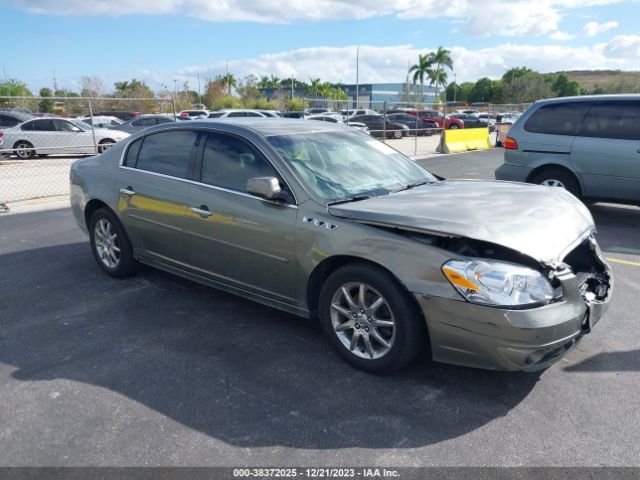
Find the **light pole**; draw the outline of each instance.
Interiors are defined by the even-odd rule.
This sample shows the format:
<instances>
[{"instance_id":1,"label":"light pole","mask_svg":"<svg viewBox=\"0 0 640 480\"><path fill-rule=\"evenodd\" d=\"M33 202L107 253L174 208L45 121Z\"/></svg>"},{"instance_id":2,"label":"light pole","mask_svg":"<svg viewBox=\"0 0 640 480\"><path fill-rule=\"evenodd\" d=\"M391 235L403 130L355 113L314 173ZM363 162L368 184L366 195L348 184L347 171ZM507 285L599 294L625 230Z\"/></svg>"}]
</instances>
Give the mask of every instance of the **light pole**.
<instances>
[{"instance_id":1,"label":"light pole","mask_svg":"<svg viewBox=\"0 0 640 480\"><path fill-rule=\"evenodd\" d=\"M359 49L360 47L358 45L356 52L356 111L359 107Z\"/></svg>"},{"instance_id":2,"label":"light pole","mask_svg":"<svg viewBox=\"0 0 640 480\"><path fill-rule=\"evenodd\" d=\"M457 82L457 76L455 72L454 73L454 98L453 100L455 105L456 102L458 85Z\"/></svg>"}]
</instances>

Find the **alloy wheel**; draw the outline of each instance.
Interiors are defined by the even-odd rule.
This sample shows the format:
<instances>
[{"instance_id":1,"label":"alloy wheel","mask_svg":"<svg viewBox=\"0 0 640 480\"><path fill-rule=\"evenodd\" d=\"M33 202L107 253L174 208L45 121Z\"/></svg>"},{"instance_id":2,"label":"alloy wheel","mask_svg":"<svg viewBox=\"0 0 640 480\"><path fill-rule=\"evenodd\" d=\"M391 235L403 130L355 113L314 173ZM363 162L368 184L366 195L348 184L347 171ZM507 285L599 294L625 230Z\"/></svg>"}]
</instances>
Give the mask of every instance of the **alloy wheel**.
<instances>
[{"instance_id":1,"label":"alloy wheel","mask_svg":"<svg viewBox=\"0 0 640 480\"><path fill-rule=\"evenodd\" d=\"M356 356L369 360L381 358L389 352L393 346L396 330L396 323L390 307L386 299L377 291L369 285L359 282L343 284L332 296L330 313L332 325L335 333L343 346Z\"/></svg>"},{"instance_id":2,"label":"alloy wheel","mask_svg":"<svg viewBox=\"0 0 640 480\"><path fill-rule=\"evenodd\" d=\"M113 226L107 219L101 218L96 223L94 230L94 241L96 251L101 262L108 268L113 269L119 265L121 257L121 250L118 235Z\"/></svg>"},{"instance_id":3,"label":"alloy wheel","mask_svg":"<svg viewBox=\"0 0 640 480\"><path fill-rule=\"evenodd\" d=\"M26 159L30 158L33 155L31 150L28 150L33 147L29 144L27 144L21 143L17 145L16 150L16 154L19 158Z\"/></svg>"},{"instance_id":4,"label":"alloy wheel","mask_svg":"<svg viewBox=\"0 0 640 480\"><path fill-rule=\"evenodd\" d=\"M564 183L559 180L555 179L547 179L542 182L541 185L551 187L555 187L566 188L564 184Z\"/></svg>"}]
</instances>

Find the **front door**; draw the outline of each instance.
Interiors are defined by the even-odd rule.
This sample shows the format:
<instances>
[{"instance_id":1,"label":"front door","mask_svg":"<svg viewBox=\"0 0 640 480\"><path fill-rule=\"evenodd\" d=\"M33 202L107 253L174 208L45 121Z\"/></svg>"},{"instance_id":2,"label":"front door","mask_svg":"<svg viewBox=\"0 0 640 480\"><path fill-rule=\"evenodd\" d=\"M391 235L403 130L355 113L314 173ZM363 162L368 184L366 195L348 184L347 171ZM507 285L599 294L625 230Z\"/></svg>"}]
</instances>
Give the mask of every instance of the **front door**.
<instances>
[{"instance_id":1,"label":"front door","mask_svg":"<svg viewBox=\"0 0 640 480\"><path fill-rule=\"evenodd\" d=\"M573 143L571 151L571 163L582 179L586 196L634 201L640 201L640 101L604 101L593 103Z\"/></svg>"},{"instance_id":2,"label":"front door","mask_svg":"<svg viewBox=\"0 0 640 480\"><path fill-rule=\"evenodd\" d=\"M281 177L265 156L243 138L221 133L208 133L198 156L194 178L198 181L190 186L188 196L188 231L191 256L190 263L202 273L214 280L289 304L294 304L295 286L293 281L294 267L294 234L298 208L294 205L265 200L246 192L247 179L258 177ZM281 179L281 188L289 190Z\"/></svg>"}]
</instances>

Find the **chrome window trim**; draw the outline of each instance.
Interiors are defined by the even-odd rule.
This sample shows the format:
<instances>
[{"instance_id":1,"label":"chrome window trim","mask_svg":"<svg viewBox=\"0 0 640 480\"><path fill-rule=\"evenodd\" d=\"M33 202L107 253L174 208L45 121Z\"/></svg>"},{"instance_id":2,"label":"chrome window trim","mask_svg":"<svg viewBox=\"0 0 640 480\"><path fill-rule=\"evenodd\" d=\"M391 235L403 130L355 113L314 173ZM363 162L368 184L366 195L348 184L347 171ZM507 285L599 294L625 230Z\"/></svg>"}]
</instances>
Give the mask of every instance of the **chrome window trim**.
<instances>
[{"instance_id":1,"label":"chrome window trim","mask_svg":"<svg viewBox=\"0 0 640 480\"><path fill-rule=\"evenodd\" d=\"M124 147L120 156L118 167L124 169L143 172L168 178L187 182L193 184L200 185L223 191L261 200L262 201L268 203L297 209L298 201L294 191L280 170L271 160L264 150L244 136L235 132L231 132L203 127L192 127L176 128L172 126L176 123L172 123L164 128L160 128L144 135L136 136L133 138L127 138L128 142ZM237 191L178 177L175 177L141 169L129 167L123 165L124 159L129 148L136 140L145 138L150 135L173 130L191 130L197 132L203 132L223 134L239 137L261 153L265 159L274 169L280 176L282 180L288 188L294 199L295 204L282 203L276 202L243 192Z\"/></svg>"},{"instance_id":2,"label":"chrome window trim","mask_svg":"<svg viewBox=\"0 0 640 480\"><path fill-rule=\"evenodd\" d=\"M201 186L228 193L230 193L253 199L259 200L263 202L289 208L298 209L298 206L294 204L282 203L262 198L245 192L241 192L216 186L194 181L192 180L179 177L176 177L146 170L119 165L118 168L133 171L178 181L194 185Z\"/></svg>"}]
</instances>

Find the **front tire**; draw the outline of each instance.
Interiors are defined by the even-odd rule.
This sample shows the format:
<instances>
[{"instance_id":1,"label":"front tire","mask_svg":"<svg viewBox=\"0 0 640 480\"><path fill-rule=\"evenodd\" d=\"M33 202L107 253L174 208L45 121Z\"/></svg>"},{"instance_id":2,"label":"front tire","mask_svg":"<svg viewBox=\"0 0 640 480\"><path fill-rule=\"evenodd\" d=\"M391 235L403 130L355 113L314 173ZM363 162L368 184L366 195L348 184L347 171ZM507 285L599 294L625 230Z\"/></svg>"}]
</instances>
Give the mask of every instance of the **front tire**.
<instances>
[{"instance_id":1,"label":"front tire","mask_svg":"<svg viewBox=\"0 0 640 480\"><path fill-rule=\"evenodd\" d=\"M396 139L401 139L403 137L403 133L402 130L394 130L393 134L393 138Z\"/></svg>"},{"instance_id":2,"label":"front tire","mask_svg":"<svg viewBox=\"0 0 640 480\"><path fill-rule=\"evenodd\" d=\"M387 272L378 267L362 263L352 263L339 268L328 277L321 290L319 301L320 322L325 335L343 359L354 367L373 373L381 373L396 370L405 366L416 358L426 344L426 327L418 309L406 290Z\"/></svg>"},{"instance_id":3,"label":"front tire","mask_svg":"<svg viewBox=\"0 0 640 480\"><path fill-rule=\"evenodd\" d=\"M133 255L133 250L129 239L124 229L114 213L109 208L100 208L93 213L89 222L90 241L93 255L102 270L113 277L124 278L137 272L138 264Z\"/></svg>"}]
</instances>

